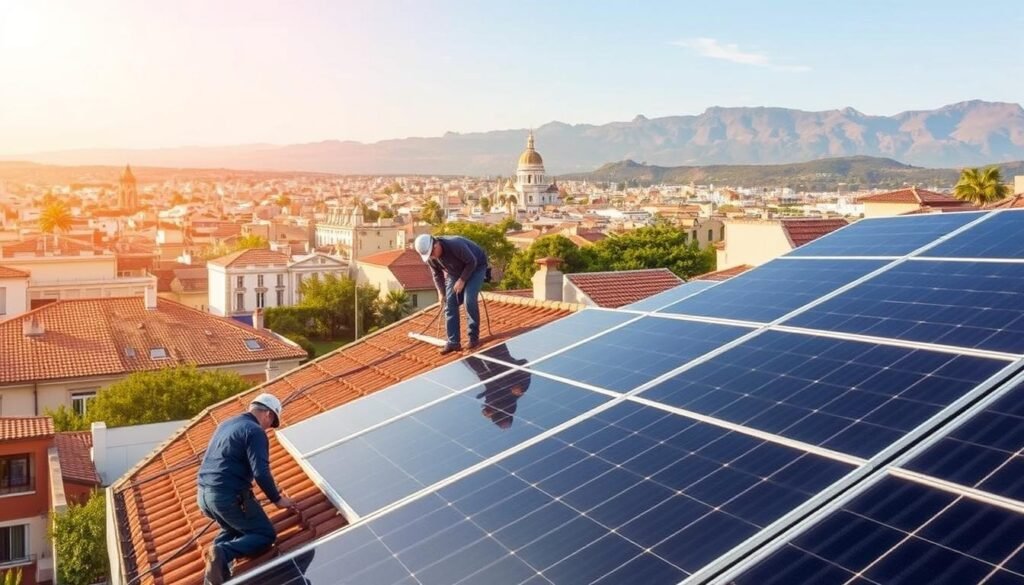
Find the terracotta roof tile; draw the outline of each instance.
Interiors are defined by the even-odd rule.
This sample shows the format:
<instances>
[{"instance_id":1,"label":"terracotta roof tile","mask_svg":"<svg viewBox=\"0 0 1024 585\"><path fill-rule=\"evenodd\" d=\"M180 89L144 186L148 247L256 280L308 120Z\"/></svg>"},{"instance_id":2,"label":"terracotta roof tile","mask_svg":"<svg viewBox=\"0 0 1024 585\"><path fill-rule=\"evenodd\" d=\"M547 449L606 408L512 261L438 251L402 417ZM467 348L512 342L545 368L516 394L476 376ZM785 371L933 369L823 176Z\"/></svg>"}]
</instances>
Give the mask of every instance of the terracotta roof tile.
<instances>
[{"instance_id":1,"label":"terracotta roof tile","mask_svg":"<svg viewBox=\"0 0 1024 585\"><path fill-rule=\"evenodd\" d=\"M859 203L868 202L897 203L914 203L935 206L949 205L956 206L966 205L966 202L961 201L950 195L944 194L922 189L912 188L908 188L899 190L862 197L858 201Z\"/></svg>"},{"instance_id":2,"label":"terracotta roof tile","mask_svg":"<svg viewBox=\"0 0 1024 585\"><path fill-rule=\"evenodd\" d=\"M11 257L29 255L57 254L78 256L83 255L101 255L106 254L103 250L86 241L59 235L36 235L19 242L0 244L0 257Z\"/></svg>"},{"instance_id":3,"label":"terracotta roof tile","mask_svg":"<svg viewBox=\"0 0 1024 585\"><path fill-rule=\"evenodd\" d=\"M208 314L165 299L158 299L156 310L146 310L142 297L58 301L0 323L0 384L128 373L186 363L202 366L305 358L305 351L281 341L266 331L259 331L233 320ZM26 337L22 328L31 320L38 322L45 330L40 336ZM150 348L165 347L170 357L166 359L150 359ZM265 348L259 351L249 351L243 340L258 338ZM127 355L126 348L134 350L134 356Z\"/></svg>"},{"instance_id":4,"label":"terracotta roof tile","mask_svg":"<svg viewBox=\"0 0 1024 585\"><path fill-rule=\"evenodd\" d=\"M799 247L849 224L845 219L838 218L836 219L784 219L780 220L785 234L790 242L795 247Z\"/></svg>"},{"instance_id":5,"label":"terracotta roof tile","mask_svg":"<svg viewBox=\"0 0 1024 585\"><path fill-rule=\"evenodd\" d=\"M696 276L691 280L710 281L724 281L743 273L753 268L754 267L746 264L718 271L711 272Z\"/></svg>"},{"instance_id":6,"label":"terracotta roof tile","mask_svg":"<svg viewBox=\"0 0 1024 585\"><path fill-rule=\"evenodd\" d=\"M433 290L435 286L429 268L422 260L418 253L411 249L392 250L371 255L359 260L359 262L388 268L392 274L405 290Z\"/></svg>"},{"instance_id":7,"label":"terracotta roof tile","mask_svg":"<svg viewBox=\"0 0 1024 585\"><path fill-rule=\"evenodd\" d=\"M48 417L0 417L0 441L47 437L54 434L54 430L52 418Z\"/></svg>"},{"instance_id":8,"label":"terracotta roof tile","mask_svg":"<svg viewBox=\"0 0 1024 585\"><path fill-rule=\"evenodd\" d=\"M269 249L248 249L235 252L219 258L209 261L208 264L227 267L234 266L245 266L250 265L261 266L286 265L289 261L288 255L281 252L273 251Z\"/></svg>"},{"instance_id":9,"label":"terracotta roof tile","mask_svg":"<svg viewBox=\"0 0 1024 585\"><path fill-rule=\"evenodd\" d=\"M119 537L130 578L166 560L157 575L145 574L138 583L200 585L204 568L201 551L210 545L216 531L209 531L175 557L171 556L208 524L195 503L195 478L202 453L218 423L243 411L250 399L260 392L270 392L286 401L285 427L459 358L458 353L440 357L436 347L408 340L408 333L421 330L432 322L433 311L428 309L299 368L275 380L207 409L114 486ZM285 552L342 527L347 523L271 432L271 469L282 491L298 503L299 515L264 506L279 535L274 550L258 560L244 562L242 570L265 561L278 552ZM580 306L488 295L487 311L494 336L483 341L485 347L567 315Z\"/></svg>"},{"instance_id":10,"label":"terracotta roof tile","mask_svg":"<svg viewBox=\"0 0 1024 585\"><path fill-rule=\"evenodd\" d=\"M198 292L208 290L208 270L204 267L186 268L175 269L173 273L175 279L179 281L184 291L189 292Z\"/></svg>"},{"instance_id":11,"label":"terracotta roof tile","mask_svg":"<svg viewBox=\"0 0 1024 585\"><path fill-rule=\"evenodd\" d=\"M24 271L1 265L0 266L0 279L28 278L30 275L28 272Z\"/></svg>"},{"instance_id":12,"label":"terracotta roof tile","mask_svg":"<svg viewBox=\"0 0 1024 585\"><path fill-rule=\"evenodd\" d=\"M989 204L984 207L987 209L1021 208L1024 208L1024 193L1020 193L1003 199L997 202Z\"/></svg>"},{"instance_id":13,"label":"terracotta roof tile","mask_svg":"<svg viewBox=\"0 0 1024 585\"><path fill-rule=\"evenodd\" d=\"M91 457L92 435L90 431L56 433L55 442L58 452L62 475L65 480L92 485L100 485L100 479Z\"/></svg>"},{"instance_id":14,"label":"terracotta roof tile","mask_svg":"<svg viewBox=\"0 0 1024 585\"><path fill-rule=\"evenodd\" d=\"M682 281L668 269L661 268L610 272L566 274L566 278L598 306L608 308L615 308L644 299L653 295L678 286Z\"/></svg>"}]
</instances>

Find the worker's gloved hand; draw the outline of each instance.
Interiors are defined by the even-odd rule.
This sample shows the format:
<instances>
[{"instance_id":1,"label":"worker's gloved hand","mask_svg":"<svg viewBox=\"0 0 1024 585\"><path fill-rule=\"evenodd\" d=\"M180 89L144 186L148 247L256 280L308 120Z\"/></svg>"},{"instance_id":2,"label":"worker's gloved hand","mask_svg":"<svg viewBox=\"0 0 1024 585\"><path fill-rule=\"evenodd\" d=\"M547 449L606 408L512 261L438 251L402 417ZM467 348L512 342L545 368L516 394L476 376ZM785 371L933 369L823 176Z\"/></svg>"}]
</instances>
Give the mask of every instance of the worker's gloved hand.
<instances>
[{"instance_id":1,"label":"worker's gloved hand","mask_svg":"<svg viewBox=\"0 0 1024 585\"><path fill-rule=\"evenodd\" d=\"M294 501L286 496L281 496L278 501L274 502L275 506L280 509L293 509L296 507Z\"/></svg>"}]
</instances>

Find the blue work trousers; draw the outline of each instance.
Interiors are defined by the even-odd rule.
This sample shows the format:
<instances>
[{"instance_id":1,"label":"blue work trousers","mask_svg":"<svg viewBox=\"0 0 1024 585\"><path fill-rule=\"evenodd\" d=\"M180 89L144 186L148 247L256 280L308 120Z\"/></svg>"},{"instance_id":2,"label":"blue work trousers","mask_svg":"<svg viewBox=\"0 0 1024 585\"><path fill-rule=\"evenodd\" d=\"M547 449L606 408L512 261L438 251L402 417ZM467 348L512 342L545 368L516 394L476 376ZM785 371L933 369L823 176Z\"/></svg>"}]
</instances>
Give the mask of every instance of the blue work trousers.
<instances>
[{"instance_id":1,"label":"blue work trousers","mask_svg":"<svg viewBox=\"0 0 1024 585\"><path fill-rule=\"evenodd\" d=\"M220 530L213 543L220 551L226 565L221 568L225 576L229 574L228 569L232 561L240 557L256 557L271 547L276 539L276 532L268 517L251 491L240 494L221 493L207 488L199 487L197 495L198 505L204 514L218 523Z\"/></svg>"},{"instance_id":2,"label":"blue work trousers","mask_svg":"<svg viewBox=\"0 0 1024 585\"><path fill-rule=\"evenodd\" d=\"M467 331L470 342L479 340L479 331L480 319L478 301L478 297L484 281L487 268L487 265L479 265L464 286L462 295L457 295L454 291L454 284L457 279L446 278L446 295L445 316L447 343L451 346L460 346L460 333L459 296L463 297L466 308L467 318Z\"/></svg>"}]
</instances>

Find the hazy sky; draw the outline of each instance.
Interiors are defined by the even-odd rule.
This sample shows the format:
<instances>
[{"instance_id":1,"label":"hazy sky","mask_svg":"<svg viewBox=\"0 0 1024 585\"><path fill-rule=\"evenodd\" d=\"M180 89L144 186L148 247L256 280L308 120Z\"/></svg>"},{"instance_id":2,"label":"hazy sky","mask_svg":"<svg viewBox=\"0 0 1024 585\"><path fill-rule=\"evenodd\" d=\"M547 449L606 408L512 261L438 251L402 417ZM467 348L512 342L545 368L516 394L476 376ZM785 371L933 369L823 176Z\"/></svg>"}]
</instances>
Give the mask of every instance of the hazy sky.
<instances>
[{"instance_id":1,"label":"hazy sky","mask_svg":"<svg viewBox=\"0 0 1024 585\"><path fill-rule=\"evenodd\" d=\"M967 3L930 1L788 2L550 0L502 2L425 0L402 2L379 0L315 2L191 0L0 0L0 155L83 147L146 147L309 142L336 138L364 141L495 129L535 127L553 120L571 123L600 123L631 118L700 113L709 106L768 105L818 110L851 106L869 114L889 115L909 109L928 109L971 98L1024 103L1024 4L1018 0Z\"/></svg>"}]
</instances>

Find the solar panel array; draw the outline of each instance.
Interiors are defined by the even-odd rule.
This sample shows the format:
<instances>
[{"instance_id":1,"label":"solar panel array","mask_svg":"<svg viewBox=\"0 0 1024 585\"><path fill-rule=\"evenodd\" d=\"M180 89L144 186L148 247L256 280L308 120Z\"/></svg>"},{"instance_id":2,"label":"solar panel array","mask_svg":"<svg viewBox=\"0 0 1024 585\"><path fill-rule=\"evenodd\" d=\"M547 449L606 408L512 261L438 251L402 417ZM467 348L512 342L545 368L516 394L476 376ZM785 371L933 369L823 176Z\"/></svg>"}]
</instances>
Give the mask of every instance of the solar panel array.
<instances>
[{"instance_id":1,"label":"solar panel array","mask_svg":"<svg viewBox=\"0 0 1024 585\"><path fill-rule=\"evenodd\" d=\"M1024 213L1003 211L863 220L723 283L690 283L621 309L583 311L468 358L279 431L279 438L351 521L351 526L250 573L241 582L389 584L735 583L1024 583L1024 388L1011 390L1022 364L1024 303L1018 303L1021 245L1005 234L1022 232Z\"/></svg>"}]
</instances>

